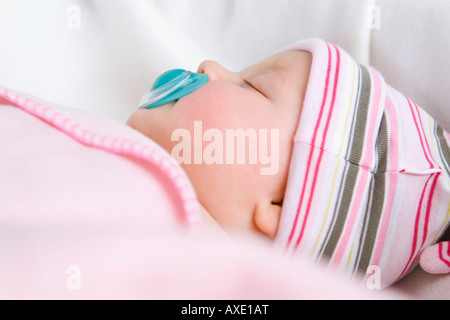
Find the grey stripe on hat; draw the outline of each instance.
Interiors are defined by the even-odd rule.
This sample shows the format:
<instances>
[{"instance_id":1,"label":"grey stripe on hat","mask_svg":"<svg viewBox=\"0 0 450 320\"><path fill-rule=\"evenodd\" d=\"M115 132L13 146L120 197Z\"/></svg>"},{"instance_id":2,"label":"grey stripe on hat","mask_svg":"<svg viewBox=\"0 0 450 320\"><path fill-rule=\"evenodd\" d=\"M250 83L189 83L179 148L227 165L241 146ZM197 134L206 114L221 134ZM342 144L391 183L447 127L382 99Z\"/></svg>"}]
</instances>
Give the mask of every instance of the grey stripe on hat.
<instances>
[{"instance_id":1,"label":"grey stripe on hat","mask_svg":"<svg viewBox=\"0 0 450 320\"><path fill-rule=\"evenodd\" d=\"M437 143L442 161L444 165L446 171L449 176L450 176L450 148L447 141L444 136L444 132L442 128L435 122L435 135L437 138Z\"/></svg>"},{"instance_id":2,"label":"grey stripe on hat","mask_svg":"<svg viewBox=\"0 0 450 320\"><path fill-rule=\"evenodd\" d=\"M355 112L352 124L352 133L345 158L347 161L346 169L342 179L340 188L342 191L338 200L339 206L335 208L331 224L327 232L326 238L320 250L320 256L324 255L328 257L331 257L341 236L342 232L353 197L356 181L360 170L359 165L362 156L364 145L368 114L368 109L370 100L371 86L371 80L369 72L366 67L359 65L360 71L358 97L355 107Z\"/></svg>"},{"instance_id":3,"label":"grey stripe on hat","mask_svg":"<svg viewBox=\"0 0 450 320\"><path fill-rule=\"evenodd\" d=\"M385 115L383 115L377 142L377 166L372 181L370 199L366 214L364 221L363 232L361 233L356 264L357 268L361 271L365 273L370 263L374 246L377 236L377 232L385 201L387 161L388 145L388 132Z\"/></svg>"}]
</instances>

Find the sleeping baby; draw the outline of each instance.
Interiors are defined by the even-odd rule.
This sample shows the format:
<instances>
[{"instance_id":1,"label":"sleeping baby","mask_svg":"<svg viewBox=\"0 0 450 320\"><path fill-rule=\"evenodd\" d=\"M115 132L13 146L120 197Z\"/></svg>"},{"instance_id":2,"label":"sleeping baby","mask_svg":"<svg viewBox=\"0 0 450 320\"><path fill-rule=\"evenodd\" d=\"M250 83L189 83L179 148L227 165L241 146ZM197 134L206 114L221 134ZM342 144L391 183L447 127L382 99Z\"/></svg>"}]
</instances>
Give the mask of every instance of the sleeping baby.
<instances>
[{"instance_id":1,"label":"sleeping baby","mask_svg":"<svg viewBox=\"0 0 450 320\"><path fill-rule=\"evenodd\" d=\"M325 262L330 269L352 276L369 275L373 270L380 277L383 288L404 277L420 262L422 268L431 273L450 273L450 248L443 236L450 222L450 136L418 105L388 85L376 70L359 64L340 48L320 39L307 39L290 45L264 60L239 72L232 72L211 60L200 63L194 82L199 84L188 92L153 107L148 100L129 119L127 124L155 141L176 158L191 180L205 216L210 217L225 230L262 234L273 240L275 247L289 255L300 256L312 262ZM244 133L244 143L234 144L237 132ZM242 151L246 151L239 161L225 161ZM208 77L202 84L200 79L203 74ZM268 159L273 160L268 171Z\"/></svg>"}]
</instances>

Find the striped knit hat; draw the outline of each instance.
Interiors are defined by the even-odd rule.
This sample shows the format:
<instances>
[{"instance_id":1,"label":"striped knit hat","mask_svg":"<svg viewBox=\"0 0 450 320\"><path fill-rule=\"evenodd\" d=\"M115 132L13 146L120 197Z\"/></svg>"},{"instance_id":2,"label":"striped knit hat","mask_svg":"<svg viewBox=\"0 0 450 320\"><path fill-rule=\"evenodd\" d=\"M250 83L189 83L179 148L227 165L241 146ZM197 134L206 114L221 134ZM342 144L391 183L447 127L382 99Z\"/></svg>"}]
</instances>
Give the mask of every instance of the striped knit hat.
<instances>
[{"instance_id":1,"label":"striped knit hat","mask_svg":"<svg viewBox=\"0 0 450 320\"><path fill-rule=\"evenodd\" d=\"M450 216L450 135L438 126L430 116L409 99L385 83L384 79L375 69L360 65L343 50L320 39L309 39L291 44L282 50L301 50L311 52L313 58L308 86L298 129L295 136L287 186L278 233L274 244L287 253L304 257L313 262L326 261L328 268L352 276L378 277L381 287L386 287L403 277L417 265L418 258L424 249L437 242L449 224ZM431 248L424 266L441 265L442 272L450 271L449 247L447 243Z\"/></svg>"}]
</instances>

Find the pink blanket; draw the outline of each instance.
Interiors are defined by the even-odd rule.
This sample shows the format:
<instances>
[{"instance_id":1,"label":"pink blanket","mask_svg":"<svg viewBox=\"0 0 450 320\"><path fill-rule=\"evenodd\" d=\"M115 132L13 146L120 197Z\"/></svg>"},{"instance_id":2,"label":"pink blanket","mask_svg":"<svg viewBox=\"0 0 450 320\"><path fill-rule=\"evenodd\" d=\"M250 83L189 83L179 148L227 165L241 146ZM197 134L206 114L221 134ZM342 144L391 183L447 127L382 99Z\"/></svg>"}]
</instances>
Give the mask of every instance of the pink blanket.
<instances>
[{"instance_id":1,"label":"pink blanket","mask_svg":"<svg viewBox=\"0 0 450 320\"><path fill-rule=\"evenodd\" d=\"M330 299L403 298L408 297L394 292L374 290L372 285L350 283L346 280L325 273L320 267L314 268L281 256L275 256L271 246L261 239L232 237L216 232L204 232L193 187L182 170L162 148L144 136L123 124L97 114L53 105L30 96L0 87L0 272L0 299L9 299L266 299Z\"/></svg>"}]
</instances>

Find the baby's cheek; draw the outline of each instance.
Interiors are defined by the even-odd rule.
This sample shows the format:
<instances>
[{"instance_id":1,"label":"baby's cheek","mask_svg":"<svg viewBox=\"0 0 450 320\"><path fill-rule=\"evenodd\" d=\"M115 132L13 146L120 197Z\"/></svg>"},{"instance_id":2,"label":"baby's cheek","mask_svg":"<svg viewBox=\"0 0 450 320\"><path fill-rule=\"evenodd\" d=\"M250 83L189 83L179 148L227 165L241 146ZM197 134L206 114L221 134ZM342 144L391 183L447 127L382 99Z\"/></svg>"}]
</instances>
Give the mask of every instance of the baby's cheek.
<instances>
[{"instance_id":1,"label":"baby's cheek","mask_svg":"<svg viewBox=\"0 0 450 320\"><path fill-rule=\"evenodd\" d=\"M241 127L240 122L242 118L240 114L245 107L245 105L249 103L242 91L243 89L234 84L223 81L214 81L204 86L191 94L180 99L177 106L180 110L180 118L188 125L192 126L194 121L202 121L204 128L215 128L221 130L232 128Z\"/></svg>"}]
</instances>

